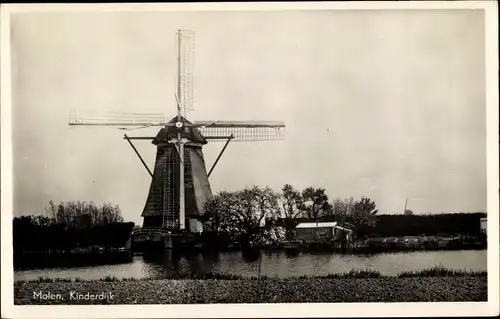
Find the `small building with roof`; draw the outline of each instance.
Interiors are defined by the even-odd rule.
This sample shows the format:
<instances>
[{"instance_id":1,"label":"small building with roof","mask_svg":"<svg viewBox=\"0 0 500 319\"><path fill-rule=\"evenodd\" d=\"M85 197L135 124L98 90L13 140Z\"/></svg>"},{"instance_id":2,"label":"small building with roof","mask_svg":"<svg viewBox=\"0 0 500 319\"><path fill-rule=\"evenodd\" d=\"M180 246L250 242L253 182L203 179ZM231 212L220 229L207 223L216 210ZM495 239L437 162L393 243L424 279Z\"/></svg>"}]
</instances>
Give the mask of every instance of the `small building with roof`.
<instances>
[{"instance_id":1,"label":"small building with roof","mask_svg":"<svg viewBox=\"0 0 500 319\"><path fill-rule=\"evenodd\" d=\"M341 226L336 222L305 222L297 225L295 229L295 239L305 242L315 242L319 240L325 240L327 241L337 239L342 234L346 234L348 235L353 231L349 229Z\"/></svg>"},{"instance_id":2,"label":"small building with roof","mask_svg":"<svg viewBox=\"0 0 500 319\"><path fill-rule=\"evenodd\" d=\"M480 232L484 234L486 234L487 230L487 219L488 218L484 217L480 219Z\"/></svg>"}]
</instances>

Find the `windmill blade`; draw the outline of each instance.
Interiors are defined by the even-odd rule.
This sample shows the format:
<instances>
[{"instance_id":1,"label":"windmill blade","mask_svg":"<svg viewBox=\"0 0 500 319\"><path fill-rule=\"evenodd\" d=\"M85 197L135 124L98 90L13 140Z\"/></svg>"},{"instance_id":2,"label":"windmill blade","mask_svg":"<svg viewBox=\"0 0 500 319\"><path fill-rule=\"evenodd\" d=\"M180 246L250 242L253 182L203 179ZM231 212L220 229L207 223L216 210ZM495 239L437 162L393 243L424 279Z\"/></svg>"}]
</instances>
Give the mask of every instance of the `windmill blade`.
<instances>
[{"instance_id":1,"label":"windmill blade","mask_svg":"<svg viewBox=\"0 0 500 319\"><path fill-rule=\"evenodd\" d=\"M170 124L168 125L163 121L118 121L97 120L93 119L84 119L76 121L70 121L69 125L72 126L122 126L120 127L129 126L133 126L139 128L144 128L154 126L171 126ZM125 129L124 127L120 129Z\"/></svg>"},{"instance_id":2,"label":"windmill blade","mask_svg":"<svg viewBox=\"0 0 500 319\"><path fill-rule=\"evenodd\" d=\"M193 94L194 80L193 72L194 66L194 39L195 35L194 32L186 30L179 30L178 33L178 95L178 105L179 109L185 112L188 110L193 110L194 92Z\"/></svg>"},{"instance_id":3,"label":"windmill blade","mask_svg":"<svg viewBox=\"0 0 500 319\"><path fill-rule=\"evenodd\" d=\"M151 125L146 125L144 126L137 127L133 128L129 128L123 127L117 128L120 130L134 130L146 128L153 126Z\"/></svg>"},{"instance_id":4,"label":"windmill blade","mask_svg":"<svg viewBox=\"0 0 500 319\"><path fill-rule=\"evenodd\" d=\"M95 111L75 112L71 111L69 118L69 125L101 126L134 126L139 128L143 128L153 126L165 126L166 124L165 116L161 113L142 113L120 112L109 112Z\"/></svg>"},{"instance_id":5,"label":"windmill blade","mask_svg":"<svg viewBox=\"0 0 500 319\"><path fill-rule=\"evenodd\" d=\"M182 110L181 109L181 108L178 96L177 97L177 93L174 93L175 99L176 99L176 103L178 111Z\"/></svg>"},{"instance_id":6,"label":"windmill blade","mask_svg":"<svg viewBox=\"0 0 500 319\"><path fill-rule=\"evenodd\" d=\"M212 127L231 127L252 128L283 128L286 126L284 122L280 121L194 121L194 125L206 126L209 125Z\"/></svg>"},{"instance_id":7,"label":"windmill blade","mask_svg":"<svg viewBox=\"0 0 500 319\"><path fill-rule=\"evenodd\" d=\"M283 122L269 121L255 121L251 122L247 121L219 121L215 122L209 121L194 122L194 126L199 126L199 129L206 139L215 142L225 142L232 134L233 138L232 141L236 142L259 141L266 141L283 140L285 136L285 125Z\"/></svg>"},{"instance_id":8,"label":"windmill blade","mask_svg":"<svg viewBox=\"0 0 500 319\"><path fill-rule=\"evenodd\" d=\"M198 124L193 124L189 126L198 127L198 129L202 129L206 127L212 126L221 121L215 121L211 122L212 123L202 125Z\"/></svg>"}]
</instances>

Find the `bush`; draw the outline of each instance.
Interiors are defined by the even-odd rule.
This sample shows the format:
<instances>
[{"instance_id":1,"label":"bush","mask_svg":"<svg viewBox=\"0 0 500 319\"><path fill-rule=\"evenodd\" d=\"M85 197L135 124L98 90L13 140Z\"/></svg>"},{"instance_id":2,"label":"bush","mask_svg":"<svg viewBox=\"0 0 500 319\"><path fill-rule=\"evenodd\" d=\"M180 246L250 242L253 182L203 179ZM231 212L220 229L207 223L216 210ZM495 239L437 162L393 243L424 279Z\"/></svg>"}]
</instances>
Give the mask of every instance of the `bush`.
<instances>
[{"instance_id":1,"label":"bush","mask_svg":"<svg viewBox=\"0 0 500 319\"><path fill-rule=\"evenodd\" d=\"M80 229L74 228L69 228L62 224L38 224L32 216L14 217L13 224L13 243L15 252L30 251L67 251L73 248L82 247L89 247L94 245L110 247L124 247L129 238L134 226L134 222L124 223L113 223L102 225L88 227Z\"/></svg>"}]
</instances>

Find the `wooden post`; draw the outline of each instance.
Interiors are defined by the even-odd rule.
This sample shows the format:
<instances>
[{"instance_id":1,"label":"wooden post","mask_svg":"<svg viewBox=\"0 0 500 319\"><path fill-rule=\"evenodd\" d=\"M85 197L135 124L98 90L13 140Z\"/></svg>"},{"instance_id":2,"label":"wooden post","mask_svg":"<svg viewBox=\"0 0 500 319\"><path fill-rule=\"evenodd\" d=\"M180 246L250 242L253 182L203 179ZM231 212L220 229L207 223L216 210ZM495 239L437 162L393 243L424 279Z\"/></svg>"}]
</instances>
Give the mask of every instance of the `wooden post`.
<instances>
[{"instance_id":1,"label":"wooden post","mask_svg":"<svg viewBox=\"0 0 500 319\"><path fill-rule=\"evenodd\" d=\"M180 137L180 133L178 134L179 142L179 154L180 158L179 165L180 169L179 170L179 182L180 186L179 193L179 226L181 230L185 230L185 197L184 164L184 145Z\"/></svg>"},{"instance_id":2,"label":"wooden post","mask_svg":"<svg viewBox=\"0 0 500 319\"><path fill-rule=\"evenodd\" d=\"M222 150L218 156L216 160L210 170L207 175L209 177L225 150L232 138L233 140L234 136L231 134L225 144Z\"/></svg>"},{"instance_id":3,"label":"wooden post","mask_svg":"<svg viewBox=\"0 0 500 319\"><path fill-rule=\"evenodd\" d=\"M258 274L257 292L257 297L259 302L261 300L260 289L261 291L260 286L261 268L262 262L262 250L259 249L259 257Z\"/></svg>"},{"instance_id":4,"label":"wooden post","mask_svg":"<svg viewBox=\"0 0 500 319\"><path fill-rule=\"evenodd\" d=\"M133 143L131 141L129 137L125 134L124 135L124 140L125 138L133 149L136 154L139 158L142 163L148 172L151 177L153 177L153 174L141 156L138 151L135 147Z\"/></svg>"}]
</instances>

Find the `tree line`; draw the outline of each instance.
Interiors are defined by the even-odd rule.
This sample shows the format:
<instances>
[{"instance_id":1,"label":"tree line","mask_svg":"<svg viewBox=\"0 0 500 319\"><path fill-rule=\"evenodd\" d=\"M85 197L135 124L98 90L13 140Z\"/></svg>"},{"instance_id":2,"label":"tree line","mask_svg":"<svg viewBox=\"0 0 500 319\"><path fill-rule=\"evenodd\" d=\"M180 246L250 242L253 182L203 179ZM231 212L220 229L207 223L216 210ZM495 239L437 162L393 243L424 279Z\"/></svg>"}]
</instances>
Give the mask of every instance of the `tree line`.
<instances>
[{"instance_id":1,"label":"tree line","mask_svg":"<svg viewBox=\"0 0 500 319\"><path fill-rule=\"evenodd\" d=\"M268 187L259 187L255 186L236 191L223 191L214 195L212 199L205 203L202 219L206 238L215 243L217 239L223 237L225 242L239 242L243 244L272 245L284 239L292 239L295 226L301 222L312 222L335 221L344 226L353 230L354 238L386 237L452 234L476 236L480 235L480 218L487 215L483 213L445 214L423 215L378 215L375 202L367 197L330 200L325 189L310 187L300 190L286 183L278 193ZM109 203L99 206L91 202L63 202L56 204L50 200L45 210L45 215L16 217L13 221L14 251L31 250L39 251L48 250L66 251L76 247L87 247L95 245L109 247L123 247L130 236L135 223L124 223L120 208ZM210 237L214 233L217 238Z\"/></svg>"},{"instance_id":2,"label":"tree line","mask_svg":"<svg viewBox=\"0 0 500 319\"><path fill-rule=\"evenodd\" d=\"M98 206L92 202L88 203L79 201L71 202L62 202L57 205L51 200L45 210L45 215L30 215L13 218L13 235L14 251L67 251L73 248L97 246L104 247L123 247L127 241L134 226L132 222L124 223L120 208L109 203Z\"/></svg>"},{"instance_id":3,"label":"tree line","mask_svg":"<svg viewBox=\"0 0 500 319\"><path fill-rule=\"evenodd\" d=\"M378 215L375 202L368 197L339 199L330 200L325 189L321 188L308 187L302 190L295 189L291 184L285 184L279 193L267 187L262 188L255 186L236 191L223 191L218 193L210 200L205 203L203 221L206 230L213 233L223 234L228 240L254 244L267 244L293 237L293 229L301 222L313 222L334 221L347 228L353 229L354 239L360 239L375 237L418 236L423 235L432 236L443 234L450 235L457 234L475 236L479 235L480 218L487 215L483 213L442 214L426 215Z\"/></svg>"},{"instance_id":4,"label":"tree line","mask_svg":"<svg viewBox=\"0 0 500 319\"><path fill-rule=\"evenodd\" d=\"M352 199L330 201L325 189L321 188L308 187L301 191L286 183L279 193L267 187L262 188L255 186L232 192L226 191L219 192L210 200L205 203L203 221L207 230L217 233L223 233L235 241L252 244L267 244L287 238L291 238L293 230L298 223L305 220L316 222L330 220L337 221L352 228L358 236L364 234L366 230L375 226L376 221L375 217L377 213L375 201L365 197L358 200Z\"/></svg>"},{"instance_id":5,"label":"tree line","mask_svg":"<svg viewBox=\"0 0 500 319\"><path fill-rule=\"evenodd\" d=\"M428 236L449 235L464 235L477 237L481 237L480 226L480 219L487 216L481 212L465 213L421 215L380 215L376 217L376 225L369 233L370 237L387 237L410 236L417 236L424 235Z\"/></svg>"},{"instance_id":6,"label":"tree line","mask_svg":"<svg viewBox=\"0 0 500 319\"><path fill-rule=\"evenodd\" d=\"M79 223L86 223L92 226L100 226L115 223L123 223L120 206L105 202L101 207L92 202L78 201L62 202L57 205L52 201L50 201L45 209L46 216L42 216L42 218L46 217L49 222L62 225L66 228L73 228L77 227Z\"/></svg>"}]
</instances>

